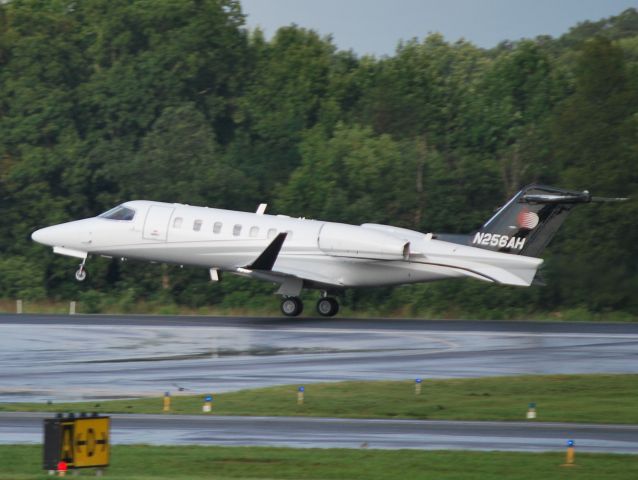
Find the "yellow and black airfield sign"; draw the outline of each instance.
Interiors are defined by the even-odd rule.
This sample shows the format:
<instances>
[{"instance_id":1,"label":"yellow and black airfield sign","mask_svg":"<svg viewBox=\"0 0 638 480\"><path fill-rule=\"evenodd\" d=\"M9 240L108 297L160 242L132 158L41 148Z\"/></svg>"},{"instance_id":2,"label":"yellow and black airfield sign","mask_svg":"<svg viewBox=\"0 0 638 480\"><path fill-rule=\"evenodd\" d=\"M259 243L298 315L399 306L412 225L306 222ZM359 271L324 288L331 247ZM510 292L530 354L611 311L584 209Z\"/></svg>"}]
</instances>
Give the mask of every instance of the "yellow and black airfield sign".
<instances>
[{"instance_id":1,"label":"yellow and black airfield sign","mask_svg":"<svg viewBox=\"0 0 638 480\"><path fill-rule=\"evenodd\" d=\"M93 415L93 416L66 417L58 416L57 418L44 420L44 459L43 463L44 469L55 470L60 461L65 462L69 468L105 467L109 465L110 453L110 417Z\"/></svg>"}]
</instances>

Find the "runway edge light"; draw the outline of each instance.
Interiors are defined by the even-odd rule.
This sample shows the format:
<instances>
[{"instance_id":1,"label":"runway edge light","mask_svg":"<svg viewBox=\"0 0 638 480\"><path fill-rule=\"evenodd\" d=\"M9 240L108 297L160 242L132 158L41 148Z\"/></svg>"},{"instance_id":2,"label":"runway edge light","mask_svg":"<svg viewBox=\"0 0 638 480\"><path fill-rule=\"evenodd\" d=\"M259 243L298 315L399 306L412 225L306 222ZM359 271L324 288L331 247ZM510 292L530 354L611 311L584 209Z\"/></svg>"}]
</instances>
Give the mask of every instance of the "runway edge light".
<instances>
[{"instance_id":1,"label":"runway edge light","mask_svg":"<svg viewBox=\"0 0 638 480\"><path fill-rule=\"evenodd\" d=\"M167 391L164 393L163 402L163 412L166 413L170 412L171 402L171 398L170 393L171 392Z\"/></svg>"},{"instance_id":2,"label":"runway edge light","mask_svg":"<svg viewBox=\"0 0 638 480\"><path fill-rule=\"evenodd\" d=\"M205 413L208 413L212 411L212 406L213 396L211 395L207 395L204 399L204 403L202 407L202 411Z\"/></svg>"},{"instance_id":3,"label":"runway edge light","mask_svg":"<svg viewBox=\"0 0 638 480\"><path fill-rule=\"evenodd\" d=\"M303 405L304 403L304 394L305 390L304 386L300 386L298 389L297 396L297 404L299 405Z\"/></svg>"},{"instance_id":4,"label":"runway edge light","mask_svg":"<svg viewBox=\"0 0 638 480\"><path fill-rule=\"evenodd\" d=\"M560 466L564 467L574 467L576 466L575 461L575 444L574 440L568 440L567 443L567 447L566 458L565 463Z\"/></svg>"},{"instance_id":5,"label":"runway edge light","mask_svg":"<svg viewBox=\"0 0 638 480\"><path fill-rule=\"evenodd\" d=\"M536 413L536 405L534 402L530 402L528 406L528 409L526 417L528 420L531 419L536 419L537 414Z\"/></svg>"},{"instance_id":6,"label":"runway edge light","mask_svg":"<svg viewBox=\"0 0 638 480\"><path fill-rule=\"evenodd\" d=\"M416 378L415 381L415 395L421 395L422 385L422 379L420 378Z\"/></svg>"}]
</instances>

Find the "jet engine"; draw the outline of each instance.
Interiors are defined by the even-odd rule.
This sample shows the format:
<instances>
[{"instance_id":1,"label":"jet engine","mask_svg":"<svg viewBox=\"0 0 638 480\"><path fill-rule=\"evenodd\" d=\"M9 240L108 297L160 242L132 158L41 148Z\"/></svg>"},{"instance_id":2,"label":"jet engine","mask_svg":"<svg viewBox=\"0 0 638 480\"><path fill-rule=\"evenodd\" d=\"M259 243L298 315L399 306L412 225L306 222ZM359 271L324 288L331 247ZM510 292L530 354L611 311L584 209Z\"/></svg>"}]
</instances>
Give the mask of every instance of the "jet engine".
<instances>
[{"instance_id":1,"label":"jet engine","mask_svg":"<svg viewBox=\"0 0 638 480\"><path fill-rule=\"evenodd\" d=\"M410 252L410 243L385 232L373 230L351 225L334 223L324 223L320 229L318 239L318 246L325 253L332 256L387 260L399 260L408 259Z\"/></svg>"}]
</instances>

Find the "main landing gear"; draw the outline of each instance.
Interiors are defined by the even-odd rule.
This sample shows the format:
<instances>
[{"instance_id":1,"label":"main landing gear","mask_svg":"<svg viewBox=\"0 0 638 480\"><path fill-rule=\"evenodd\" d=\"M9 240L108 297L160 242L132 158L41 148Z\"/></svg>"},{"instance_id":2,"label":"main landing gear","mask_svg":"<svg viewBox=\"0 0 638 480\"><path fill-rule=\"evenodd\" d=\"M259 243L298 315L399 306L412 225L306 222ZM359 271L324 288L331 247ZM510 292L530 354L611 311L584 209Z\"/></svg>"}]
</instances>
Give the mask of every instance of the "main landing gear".
<instances>
[{"instance_id":1,"label":"main landing gear","mask_svg":"<svg viewBox=\"0 0 638 480\"><path fill-rule=\"evenodd\" d=\"M339 304L335 298L325 296L321 298L317 301L316 308L317 312L322 316L327 317L333 317L339 310ZM292 317L297 316L303 312L303 303L301 298L292 296L294 297L285 297L281 303L281 310L284 315Z\"/></svg>"},{"instance_id":2,"label":"main landing gear","mask_svg":"<svg viewBox=\"0 0 638 480\"><path fill-rule=\"evenodd\" d=\"M331 297L322 297L317 301L316 308L317 312L321 315L327 317L331 317L338 313L339 309L339 304L335 298Z\"/></svg>"},{"instance_id":3,"label":"main landing gear","mask_svg":"<svg viewBox=\"0 0 638 480\"><path fill-rule=\"evenodd\" d=\"M282 300L280 308L283 314L287 316L297 316L302 313L303 309L303 304L302 300L298 297L286 297Z\"/></svg>"}]
</instances>

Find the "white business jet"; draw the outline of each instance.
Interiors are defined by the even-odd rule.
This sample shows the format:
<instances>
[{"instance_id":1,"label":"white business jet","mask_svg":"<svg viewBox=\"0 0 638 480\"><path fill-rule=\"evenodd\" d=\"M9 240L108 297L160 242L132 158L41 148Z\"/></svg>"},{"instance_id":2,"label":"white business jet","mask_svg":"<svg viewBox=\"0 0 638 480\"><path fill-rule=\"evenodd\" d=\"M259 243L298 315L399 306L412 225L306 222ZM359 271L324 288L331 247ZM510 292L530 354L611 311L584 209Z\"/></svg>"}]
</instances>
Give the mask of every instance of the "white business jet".
<instances>
[{"instance_id":1,"label":"white business jet","mask_svg":"<svg viewBox=\"0 0 638 480\"><path fill-rule=\"evenodd\" d=\"M32 240L53 247L54 253L79 258L82 262L74 275L79 282L87 277L85 262L92 255L204 267L209 269L211 281L219 281L221 271L280 284L276 294L282 295L281 310L287 316L298 316L304 308L299 296L303 288L319 289L322 293L317 303L317 312L323 316L334 316L340 307L333 295L347 288L386 286L467 277L506 285L531 286L543 259L537 258L575 205L595 201L624 200L592 197L587 191L578 192L531 184L519 192L478 230L470 235L426 234L408 229L376 224L353 225L266 214L264 203L253 213L141 200L126 202L96 217L61 224L34 231Z\"/></svg>"}]
</instances>

